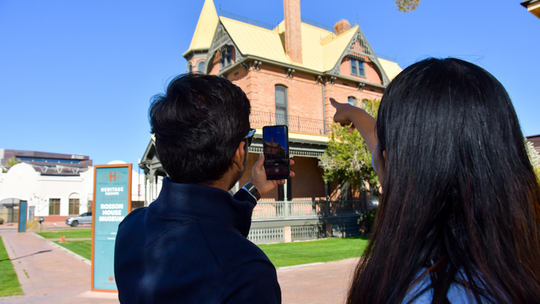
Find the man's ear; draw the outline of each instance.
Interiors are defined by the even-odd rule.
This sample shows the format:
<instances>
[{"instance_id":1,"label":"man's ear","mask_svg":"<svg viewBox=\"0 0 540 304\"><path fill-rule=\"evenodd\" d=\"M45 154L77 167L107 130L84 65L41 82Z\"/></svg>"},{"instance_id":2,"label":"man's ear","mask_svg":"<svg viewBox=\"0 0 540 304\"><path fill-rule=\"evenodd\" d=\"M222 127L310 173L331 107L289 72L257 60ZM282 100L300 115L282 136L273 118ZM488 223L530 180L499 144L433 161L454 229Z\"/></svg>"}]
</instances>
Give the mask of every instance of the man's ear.
<instances>
[{"instance_id":1,"label":"man's ear","mask_svg":"<svg viewBox=\"0 0 540 304\"><path fill-rule=\"evenodd\" d=\"M232 165L240 171L244 171L244 160L246 151L245 148L245 141L241 141L238 146L233 156L232 161Z\"/></svg>"}]
</instances>

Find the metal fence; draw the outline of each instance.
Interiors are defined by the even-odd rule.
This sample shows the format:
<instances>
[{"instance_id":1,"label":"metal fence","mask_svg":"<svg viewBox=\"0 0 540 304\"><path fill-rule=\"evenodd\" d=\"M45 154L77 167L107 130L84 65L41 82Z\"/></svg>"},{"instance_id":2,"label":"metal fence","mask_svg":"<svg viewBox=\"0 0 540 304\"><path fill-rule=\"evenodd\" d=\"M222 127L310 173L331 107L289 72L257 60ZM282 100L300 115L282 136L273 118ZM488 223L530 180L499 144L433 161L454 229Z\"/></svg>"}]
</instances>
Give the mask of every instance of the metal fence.
<instances>
[{"instance_id":1,"label":"metal fence","mask_svg":"<svg viewBox=\"0 0 540 304\"><path fill-rule=\"evenodd\" d=\"M285 201L263 202L258 202L253 211L252 219L273 219L296 218L306 218L327 217L350 214L362 214L366 212L366 207L363 200L351 200L349 201Z\"/></svg>"},{"instance_id":2,"label":"metal fence","mask_svg":"<svg viewBox=\"0 0 540 304\"><path fill-rule=\"evenodd\" d=\"M247 238L251 241L256 244L275 243L284 241L284 227L273 227L269 228L251 228Z\"/></svg>"},{"instance_id":3,"label":"metal fence","mask_svg":"<svg viewBox=\"0 0 540 304\"><path fill-rule=\"evenodd\" d=\"M327 237L346 237L360 234L360 222L364 217L368 208L363 200L337 201L313 200L311 201L259 201L253 211L252 216L252 226L248 238L254 243L259 244L283 242L287 240L287 234L290 241L309 240ZM289 227L286 233L285 227Z\"/></svg>"},{"instance_id":4,"label":"metal fence","mask_svg":"<svg viewBox=\"0 0 540 304\"><path fill-rule=\"evenodd\" d=\"M289 129L289 132L304 133L318 135L331 135L330 125L325 128L323 120L315 119L304 117L279 114L273 112L257 111L252 111L250 117L250 122L252 127L261 127L269 125L287 125Z\"/></svg>"}]
</instances>

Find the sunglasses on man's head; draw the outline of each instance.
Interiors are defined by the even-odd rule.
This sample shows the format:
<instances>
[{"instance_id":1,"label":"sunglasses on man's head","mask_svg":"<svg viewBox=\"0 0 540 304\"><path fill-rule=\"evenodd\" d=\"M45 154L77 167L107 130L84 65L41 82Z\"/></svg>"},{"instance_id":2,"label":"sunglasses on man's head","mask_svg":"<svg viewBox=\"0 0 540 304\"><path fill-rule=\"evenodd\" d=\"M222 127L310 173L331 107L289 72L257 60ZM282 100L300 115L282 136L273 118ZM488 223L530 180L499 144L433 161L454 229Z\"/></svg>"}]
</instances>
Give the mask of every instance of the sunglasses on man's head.
<instances>
[{"instance_id":1,"label":"sunglasses on man's head","mask_svg":"<svg viewBox=\"0 0 540 304\"><path fill-rule=\"evenodd\" d=\"M251 145L253 138L254 134L256 133L256 129L250 128L250 130L246 136L245 136L243 140L247 140L247 146L249 147Z\"/></svg>"}]
</instances>

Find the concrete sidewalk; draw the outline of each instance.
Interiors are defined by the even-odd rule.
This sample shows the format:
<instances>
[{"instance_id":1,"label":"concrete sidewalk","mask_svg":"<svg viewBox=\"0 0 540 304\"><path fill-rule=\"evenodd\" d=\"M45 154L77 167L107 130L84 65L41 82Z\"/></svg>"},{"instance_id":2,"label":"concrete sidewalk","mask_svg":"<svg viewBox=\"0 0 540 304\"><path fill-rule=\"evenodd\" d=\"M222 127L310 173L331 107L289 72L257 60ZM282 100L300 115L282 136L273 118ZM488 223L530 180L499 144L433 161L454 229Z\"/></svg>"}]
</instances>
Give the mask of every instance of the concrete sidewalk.
<instances>
[{"instance_id":1,"label":"concrete sidewalk","mask_svg":"<svg viewBox=\"0 0 540 304\"><path fill-rule=\"evenodd\" d=\"M38 237L31 232L21 233L11 230L0 230L0 233L9 256L13 264L25 295L0 298L0 303L105 303L119 303L116 293L108 293L90 292L91 278L91 270L90 266L63 251L52 246L44 239Z\"/></svg>"},{"instance_id":2,"label":"concrete sidewalk","mask_svg":"<svg viewBox=\"0 0 540 304\"><path fill-rule=\"evenodd\" d=\"M91 266L61 250L54 247L46 240L36 236L32 232L18 233L13 229L0 229L0 233L9 256L13 263L25 295L0 298L0 303L75 303L79 304L94 303L119 303L116 293L91 292ZM341 261L301 266L296 266L278 269L278 279L281 285L283 304L322 303L343 303L346 295L350 278L358 259L349 259Z\"/></svg>"}]
</instances>

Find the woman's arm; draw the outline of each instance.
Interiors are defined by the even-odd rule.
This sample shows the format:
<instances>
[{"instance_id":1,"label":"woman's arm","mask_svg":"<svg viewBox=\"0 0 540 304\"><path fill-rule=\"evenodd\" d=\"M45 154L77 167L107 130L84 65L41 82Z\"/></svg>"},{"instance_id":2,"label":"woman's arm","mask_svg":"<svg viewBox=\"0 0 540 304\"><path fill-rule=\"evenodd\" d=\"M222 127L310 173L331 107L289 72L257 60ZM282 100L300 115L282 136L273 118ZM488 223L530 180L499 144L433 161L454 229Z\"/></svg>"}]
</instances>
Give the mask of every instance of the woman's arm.
<instances>
[{"instance_id":1,"label":"woman's arm","mask_svg":"<svg viewBox=\"0 0 540 304\"><path fill-rule=\"evenodd\" d=\"M353 122L353 125L349 131L350 133L354 127L356 128L366 143L370 152L373 152L376 146L378 141L375 130L376 120L363 109L344 103L340 103L330 97L330 101L332 105L336 110L334 117L334 121L342 125L347 125Z\"/></svg>"}]
</instances>

